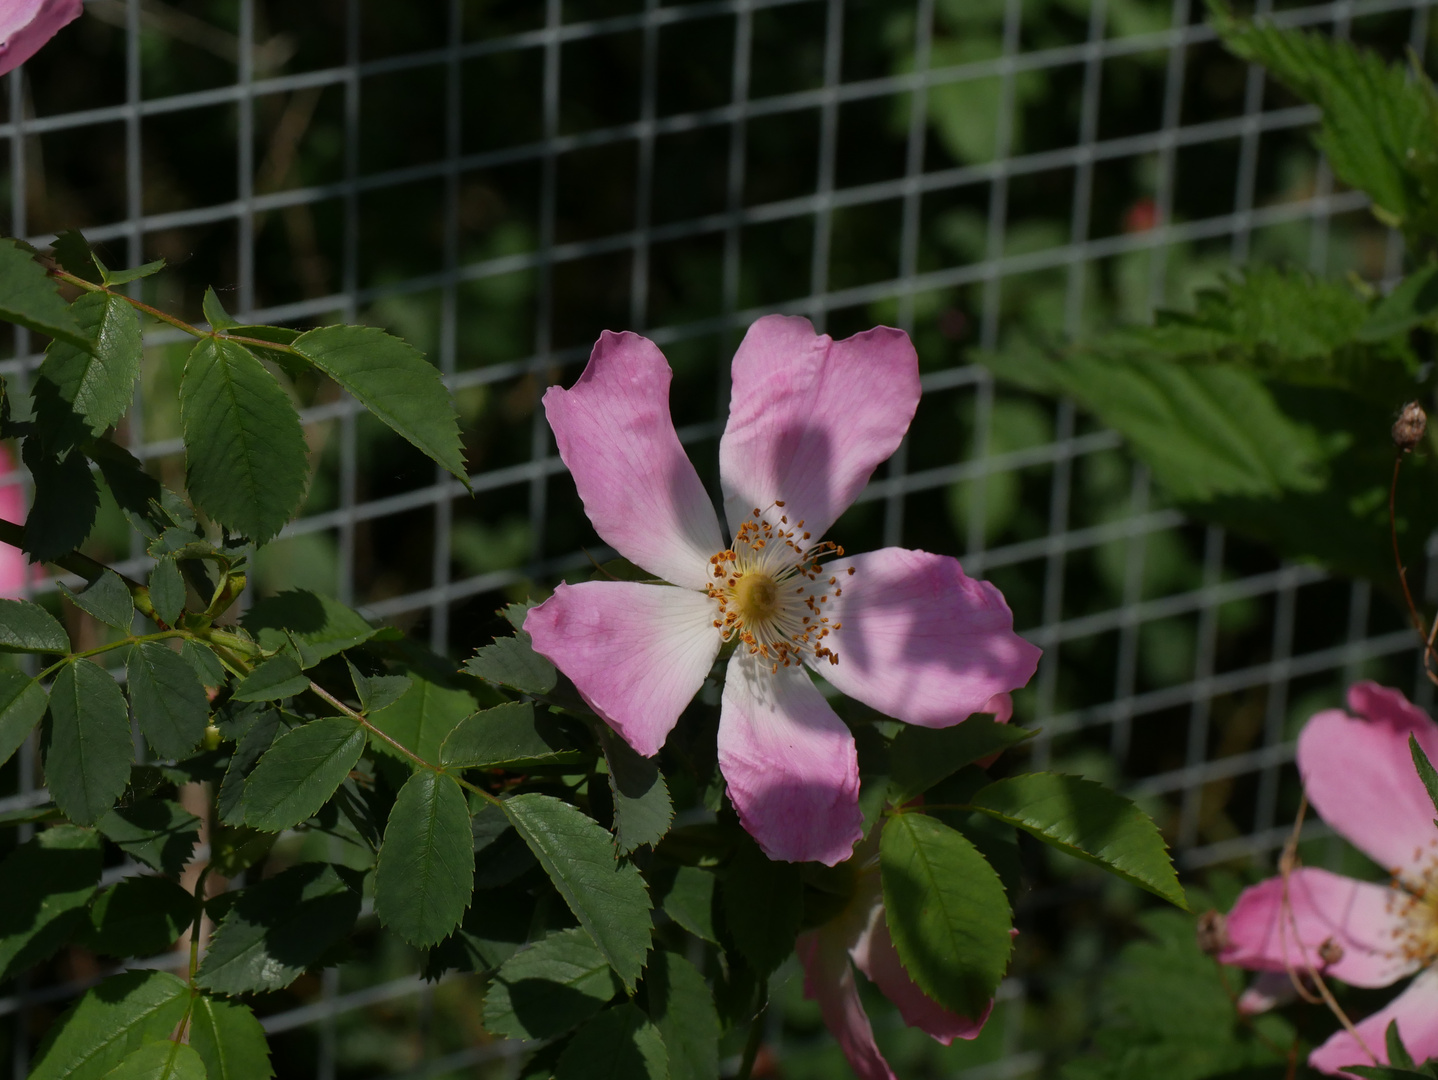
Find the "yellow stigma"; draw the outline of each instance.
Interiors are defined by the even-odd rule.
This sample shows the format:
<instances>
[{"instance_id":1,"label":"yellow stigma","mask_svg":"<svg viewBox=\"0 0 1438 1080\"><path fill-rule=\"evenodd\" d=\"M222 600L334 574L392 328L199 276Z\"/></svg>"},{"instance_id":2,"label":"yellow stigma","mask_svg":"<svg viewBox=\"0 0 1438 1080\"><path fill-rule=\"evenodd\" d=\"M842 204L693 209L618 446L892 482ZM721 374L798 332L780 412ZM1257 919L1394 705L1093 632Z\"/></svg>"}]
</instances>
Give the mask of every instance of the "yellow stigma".
<instances>
[{"instance_id":1,"label":"yellow stigma","mask_svg":"<svg viewBox=\"0 0 1438 1080\"><path fill-rule=\"evenodd\" d=\"M748 624L767 622L778 613L780 602L778 586L773 577L763 570L754 569L738 577L732 593L734 606L741 620Z\"/></svg>"}]
</instances>

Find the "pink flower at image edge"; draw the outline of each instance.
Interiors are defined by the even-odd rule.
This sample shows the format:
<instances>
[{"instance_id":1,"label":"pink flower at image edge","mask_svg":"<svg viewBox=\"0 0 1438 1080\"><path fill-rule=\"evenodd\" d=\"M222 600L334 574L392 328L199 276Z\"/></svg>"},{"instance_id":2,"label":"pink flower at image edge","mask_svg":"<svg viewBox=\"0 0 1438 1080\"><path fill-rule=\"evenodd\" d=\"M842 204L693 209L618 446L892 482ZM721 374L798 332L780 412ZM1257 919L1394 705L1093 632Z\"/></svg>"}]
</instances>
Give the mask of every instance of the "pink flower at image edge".
<instances>
[{"instance_id":1,"label":"pink flower at image edge","mask_svg":"<svg viewBox=\"0 0 1438 1080\"><path fill-rule=\"evenodd\" d=\"M1218 958L1224 962L1266 973L1311 969L1358 987L1383 987L1412 974L1417 976L1389 1004L1354 1025L1364 1044L1342 1029L1310 1054L1309 1065L1326 1073L1352 1076L1344 1067L1373 1064L1364 1046L1383 1064L1387 1064L1385 1033L1396 1020L1401 1039L1416 1061L1438 1056L1438 857L1438 829L1434 823L1434 807L1412 763L1408 740L1411 733L1431 758L1438 757L1438 725L1397 691L1367 681L1349 688L1348 705L1356 717L1335 709L1315 714L1298 739L1297 764L1314 810L1335 830L1392 875L1392 886L1363 882L1317 868L1299 868L1289 875L1287 905L1281 876L1245 889L1226 920L1227 943ZM1271 995L1249 995L1258 1004Z\"/></svg>"},{"instance_id":2,"label":"pink flower at image edge","mask_svg":"<svg viewBox=\"0 0 1438 1080\"><path fill-rule=\"evenodd\" d=\"M83 0L0 0L0 75L7 74L32 57L62 28L81 14Z\"/></svg>"},{"instance_id":3,"label":"pink flower at image edge","mask_svg":"<svg viewBox=\"0 0 1438 1080\"><path fill-rule=\"evenodd\" d=\"M1011 611L996 587L969 579L954 558L895 547L849 557L822 537L905 435L920 400L917 356L906 334L883 326L836 342L799 317L767 316L751 326L733 359L731 409L720 445L720 477L730 541L726 543L712 503L677 437L669 409L670 368L655 344L637 334L604 332L573 388L550 387L543 402L559 448L596 532L625 558L668 584L609 581L563 584L525 619L536 649L571 679L588 704L641 755L655 755L704 681L726 640L738 643L728 663L718 737L719 764L740 821L772 859L842 862L862 835L854 738L808 676L813 667L836 689L894 719L930 727L952 726L1030 679L1040 651L1013 632Z\"/></svg>"},{"instance_id":4,"label":"pink flower at image edge","mask_svg":"<svg viewBox=\"0 0 1438 1080\"><path fill-rule=\"evenodd\" d=\"M0 518L18 524L24 522L26 515L25 497L21 485L12 481L16 479L16 467L13 455L7 446L0 444ZM26 557L19 548L0 542L0 597L13 599L23 595L27 579L32 572Z\"/></svg>"}]
</instances>

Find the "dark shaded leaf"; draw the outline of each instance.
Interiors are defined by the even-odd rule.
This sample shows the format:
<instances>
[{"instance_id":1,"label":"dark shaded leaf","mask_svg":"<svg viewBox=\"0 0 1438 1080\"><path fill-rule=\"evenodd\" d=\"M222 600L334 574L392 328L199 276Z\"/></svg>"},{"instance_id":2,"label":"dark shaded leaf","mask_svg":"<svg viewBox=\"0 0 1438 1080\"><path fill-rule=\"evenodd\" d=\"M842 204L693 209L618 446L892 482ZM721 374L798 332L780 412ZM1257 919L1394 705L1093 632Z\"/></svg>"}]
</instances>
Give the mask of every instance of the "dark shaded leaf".
<instances>
[{"instance_id":1,"label":"dark shaded leaf","mask_svg":"<svg viewBox=\"0 0 1438 1080\"><path fill-rule=\"evenodd\" d=\"M282 713L272 707L262 707L262 711L253 715L245 729L238 735L236 747L226 771L217 798L216 809L222 822L232 825L241 825L245 811L245 781L259 759L270 747L283 729Z\"/></svg>"},{"instance_id":2,"label":"dark shaded leaf","mask_svg":"<svg viewBox=\"0 0 1438 1080\"><path fill-rule=\"evenodd\" d=\"M700 972L687 960L675 953L656 948L651 955L645 978L649 1016L660 1033L666 1051L669 1080L719 1080L718 1046L720 1023L711 992Z\"/></svg>"},{"instance_id":3,"label":"dark shaded leaf","mask_svg":"<svg viewBox=\"0 0 1438 1080\"><path fill-rule=\"evenodd\" d=\"M58 584L59 591L78 607L99 621L116 628L128 631L134 614L133 602L128 588L120 577L112 570L106 569L96 580L90 583L82 592L76 593L63 583Z\"/></svg>"},{"instance_id":4,"label":"dark shaded leaf","mask_svg":"<svg viewBox=\"0 0 1438 1080\"><path fill-rule=\"evenodd\" d=\"M167 1039L185 1013L190 989L182 980L164 971L128 971L108 978L89 990L49 1028L38 1049L30 1080L98 1080L144 1043Z\"/></svg>"},{"instance_id":5,"label":"dark shaded leaf","mask_svg":"<svg viewBox=\"0 0 1438 1080\"><path fill-rule=\"evenodd\" d=\"M134 529L148 540L154 539L164 527L156 523L162 515L157 505L166 497L172 501L178 498L171 493L165 492L157 480L146 472L142 463L127 450L111 440L102 438L88 440L83 448L85 453L98 468L112 496Z\"/></svg>"},{"instance_id":6,"label":"dark shaded leaf","mask_svg":"<svg viewBox=\"0 0 1438 1080\"><path fill-rule=\"evenodd\" d=\"M430 949L424 974L426 978L437 978L442 971L449 969L477 972L491 971L510 958L528 939L535 912L535 900L526 893L515 890L491 890L476 894L459 927L444 941Z\"/></svg>"},{"instance_id":7,"label":"dark shaded leaf","mask_svg":"<svg viewBox=\"0 0 1438 1080\"><path fill-rule=\"evenodd\" d=\"M461 921L473 890L474 858L467 805L463 792L453 779L421 768L405 783L390 813L375 873L375 911L381 922L415 946L433 945L447 936Z\"/></svg>"},{"instance_id":8,"label":"dark shaded leaf","mask_svg":"<svg viewBox=\"0 0 1438 1080\"><path fill-rule=\"evenodd\" d=\"M246 612L240 622L265 649L282 648L287 634L310 647L317 659L323 659L366 641L376 633L376 629L355 611L327 597L306 590L288 590L258 601Z\"/></svg>"},{"instance_id":9,"label":"dark shaded leaf","mask_svg":"<svg viewBox=\"0 0 1438 1080\"><path fill-rule=\"evenodd\" d=\"M166 874L177 876L189 861L199 837L201 820L170 800L148 798L111 810L97 822L97 829L134 859Z\"/></svg>"},{"instance_id":10,"label":"dark shaded leaf","mask_svg":"<svg viewBox=\"0 0 1438 1080\"><path fill-rule=\"evenodd\" d=\"M87 348L89 343L85 334L76 324L68 306L58 292L56 283L30 253L11 238L0 239L0 318L81 348Z\"/></svg>"},{"instance_id":11,"label":"dark shaded leaf","mask_svg":"<svg viewBox=\"0 0 1438 1080\"><path fill-rule=\"evenodd\" d=\"M22 744L46 711L48 700L38 680L27 678L16 670L0 668L0 765L4 764Z\"/></svg>"},{"instance_id":12,"label":"dark shaded leaf","mask_svg":"<svg viewBox=\"0 0 1438 1080\"><path fill-rule=\"evenodd\" d=\"M22 457L31 474L35 488L33 501L25 521L24 548L36 562L50 562L81 546L90 533L99 507L99 490L84 455L75 450L63 459L41 451L39 441L33 436L26 439L22 447Z\"/></svg>"},{"instance_id":13,"label":"dark shaded leaf","mask_svg":"<svg viewBox=\"0 0 1438 1080\"><path fill-rule=\"evenodd\" d=\"M93 951L119 959L150 956L168 949L192 924L195 911L195 897L174 882L161 877L130 877L122 880L99 896L89 911L89 922L82 943Z\"/></svg>"},{"instance_id":14,"label":"dark shaded leaf","mask_svg":"<svg viewBox=\"0 0 1438 1080\"><path fill-rule=\"evenodd\" d=\"M209 715L209 703L204 689L191 666L164 642L145 642L131 648L127 666L127 681L133 714L150 745L161 758L183 758L195 749L206 731Z\"/></svg>"},{"instance_id":15,"label":"dark shaded leaf","mask_svg":"<svg viewBox=\"0 0 1438 1080\"><path fill-rule=\"evenodd\" d=\"M605 724L601 729L600 736L609 770L609 781L614 804L614 831L616 845L621 854L629 854L641 846L657 844L668 831L674 817L674 811L666 783L656 760L642 757Z\"/></svg>"},{"instance_id":16,"label":"dark shaded leaf","mask_svg":"<svg viewBox=\"0 0 1438 1080\"><path fill-rule=\"evenodd\" d=\"M60 231L52 245L56 260L64 270L73 275L95 284L103 282L89 242L78 229L68 228Z\"/></svg>"},{"instance_id":17,"label":"dark shaded leaf","mask_svg":"<svg viewBox=\"0 0 1438 1080\"><path fill-rule=\"evenodd\" d=\"M544 695L552 692L558 683L557 671L548 660L534 652L528 643L516 637L497 639L493 644L482 648L465 665L465 670L470 674L492 683L512 687L527 693Z\"/></svg>"},{"instance_id":18,"label":"dark shaded leaf","mask_svg":"<svg viewBox=\"0 0 1438 1080\"><path fill-rule=\"evenodd\" d=\"M573 928L553 934L514 954L499 967L484 998L484 1025L493 1034L520 1039L548 1038L563 1033L589 1018L623 990L602 952L582 928Z\"/></svg>"},{"instance_id":19,"label":"dark shaded leaf","mask_svg":"<svg viewBox=\"0 0 1438 1080\"><path fill-rule=\"evenodd\" d=\"M665 1048L658 1030L633 1003L624 1003L601 1013L582 1026L560 1055L554 1075L556 1080L666 1080L668 1074Z\"/></svg>"},{"instance_id":20,"label":"dark shaded leaf","mask_svg":"<svg viewBox=\"0 0 1438 1080\"><path fill-rule=\"evenodd\" d=\"M357 763L364 748L366 737L364 729L347 717L331 717L311 721L279 737L259 761L246 781L243 800L245 825L265 831L279 832L311 817L327 802Z\"/></svg>"},{"instance_id":21,"label":"dark shaded leaf","mask_svg":"<svg viewBox=\"0 0 1438 1080\"><path fill-rule=\"evenodd\" d=\"M59 670L50 689L50 737L44 764L47 785L57 805L75 824L94 825L113 805L128 783L133 754L128 713L123 695L110 674L88 659L76 659Z\"/></svg>"},{"instance_id":22,"label":"dark shaded leaf","mask_svg":"<svg viewBox=\"0 0 1438 1080\"><path fill-rule=\"evenodd\" d=\"M657 867L650 872L650 880L657 900L667 915L686 930L703 940L718 944L719 939L715 924L718 877L714 872L697 867L680 865L671 867Z\"/></svg>"},{"instance_id":23,"label":"dark shaded leaf","mask_svg":"<svg viewBox=\"0 0 1438 1080\"><path fill-rule=\"evenodd\" d=\"M102 864L99 840L93 833L71 826L59 826L42 831L10 853L0 865L0 959L0 983L47 958L84 922L84 908L98 887Z\"/></svg>"},{"instance_id":24,"label":"dark shaded leaf","mask_svg":"<svg viewBox=\"0 0 1438 1080\"><path fill-rule=\"evenodd\" d=\"M739 950L760 975L766 975L776 969L791 953L800 927L803 909L802 879L799 864L771 861L753 842L745 842L738 847L722 878L722 896L726 924Z\"/></svg>"},{"instance_id":25,"label":"dark shaded leaf","mask_svg":"<svg viewBox=\"0 0 1438 1080\"><path fill-rule=\"evenodd\" d=\"M906 724L894 739L890 749L889 799L896 804L907 802L961 768L989 755L997 753L1033 736L1036 732L997 722L980 714L949 728L935 729Z\"/></svg>"}]
</instances>

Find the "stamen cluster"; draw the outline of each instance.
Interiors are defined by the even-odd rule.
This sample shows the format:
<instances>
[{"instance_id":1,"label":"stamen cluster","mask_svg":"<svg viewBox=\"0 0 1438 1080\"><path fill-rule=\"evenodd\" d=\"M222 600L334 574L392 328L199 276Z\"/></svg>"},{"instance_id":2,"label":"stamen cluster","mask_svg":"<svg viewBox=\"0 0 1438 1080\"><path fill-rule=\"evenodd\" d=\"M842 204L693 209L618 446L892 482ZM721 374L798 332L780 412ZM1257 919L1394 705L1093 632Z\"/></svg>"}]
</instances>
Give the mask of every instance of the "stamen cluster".
<instances>
[{"instance_id":1,"label":"stamen cluster","mask_svg":"<svg viewBox=\"0 0 1438 1080\"><path fill-rule=\"evenodd\" d=\"M1438 852L1429 852L1430 863L1419 879L1411 872L1401 874L1395 870L1391 882L1390 905L1395 905L1402 922L1392 930L1395 953L1406 961L1426 966L1438 959ZM1420 863L1423 852L1417 851L1413 862Z\"/></svg>"},{"instance_id":2,"label":"stamen cluster","mask_svg":"<svg viewBox=\"0 0 1438 1080\"><path fill-rule=\"evenodd\" d=\"M708 595L717 602L719 610L713 625L721 630L725 642L737 639L750 653L769 663L774 673L801 661L806 651L815 659L837 664L839 655L824 641L842 626L822 613L824 605L841 594L838 574L826 575L821 559L843 557L843 548L828 541L810 544L811 534L803 530L804 520L792 523L782 513L776 525L757 507L751 517L739 527L732 546L710 558L713 581L707 587ZM782 510L784 503L776 501L774 507ZM852 576L853 566L844 571Z\"/></svg>"}]
</instances>

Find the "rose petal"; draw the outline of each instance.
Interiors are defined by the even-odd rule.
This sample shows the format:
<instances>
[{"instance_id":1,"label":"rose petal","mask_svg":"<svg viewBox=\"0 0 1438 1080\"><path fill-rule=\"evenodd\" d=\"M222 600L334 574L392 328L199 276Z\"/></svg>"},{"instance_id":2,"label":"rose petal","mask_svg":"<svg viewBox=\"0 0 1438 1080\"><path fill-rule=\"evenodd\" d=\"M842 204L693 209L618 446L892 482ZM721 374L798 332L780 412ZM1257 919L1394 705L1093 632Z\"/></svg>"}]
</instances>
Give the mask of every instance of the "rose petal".
<instances>
[{"instance_id":1,"label":"rose petal","mask_svg":"<svg viewBox=\"0 0 1438 1080\"><path fill-rule=\"evenodd\" d=\"M1434 829L1435 808L1414 768L1408 743L1411 731L1432 759L1438 760L1438 726L1424 716L1401 715L1391 699L1382 699L1370 692L1359 697L1381 709L1378 720L1356 719L1339 710L1322 711L1310 719L1298 738L1297 761L1310 800L1322 819L1390 873L1416 872L1416 878L1424 874L1438 855L1438 829Z\"/></svg>"},{"instance_id":2,"label":"rose petal","mask_svg":"<svg viewBox=\"0 0 1438 1080\"><path fill-rule=\"evenodd\" d=\"M1407 896L1385 886L1359 881L1316 868L1299 868L1289 876L1289 917L1282 912L1283 882L1278 876L1244 890L1225 922L1229 944L1220 954L1220 961L1255 970L1282 971L1287 965L1299 970L1316 966L1321 973L1364 988L1386 986L1417 969L1419 963L1402 956ZM1342 953L1335 962L1323 963L1318 949L1330 938Z\"/></svg>"},{"instance_id":3,"label":"rose petal","mask_svg":"<svg viewBox=\"0 0 1438 1080\"><path fill-rule=\"evenodd\" d=\"M19 475L8 447L0 445L0 518L15 524L22 524L26 516L25 497ZM21 598L30 571L27 558L19 548L0 543L0 598Z\"/></svg>"},{"instance_id":4,"label":"rose petal","mask_svg":"<svg viewBox=\"0 0 1438 1080\"><path fill-rule=\"evenodd\" d=\"M713 624L714 604L706 595L673 586L625 582L587 582L572 586L562 583L550 598L527 614L523 629L532 636L534 650L549 659L571 680L587 703L639 753L648 757L656 753L709 672L723 640Z\"/></svg>"},{"instance_id":5,"label":"rose petal","mask_svg":"<svg viewBox=\"0 0 1438 1080\"><path fill-rule=\"evenodd\" d=\"M849 857L855 843L862 837L857 752L853 736L815 687L802 666L782 668L776 673L741 649L731 658L727 671L718 736L718 759L731 799L743 825L771 859L796 862L819 861L832 866Z\"/></svg>"},{"instance_id":6,"label":"rose petal","mask_svg":"<svg viewBox=\"0 0 1438 1080\"><path fill-rule=\"evenodd\" d=\"M862 1005L849 958L843 947L821 931L812 931L801 935L796 942L796 950L805 970L804 991L805 997L818 1002L826 1025L834 1036L859 1080L897 1080L875 1043L870 1022Z\"/></svg>"},{"instance_id":7,"label":"rose petal","mask_svg":"<svg viewBox=\"0 0 1438 1080\"><path fill-rule=\"evenodd\" d=\"M1371 681L1362 681L1352 685L1347 692L1347 701L1351 711L1373 722L1386 725L1403 736L1433 727L1433 722L1424 711L1412 704L1400 690L1383 686Z\"/></svg>"},{"instance_id":8,"label":"rose petal","mask_svg":"<svg viewBox=\"0 0 1438 1080\"><path fill-rule=\"evenodd\" d=\"M874 912L868 928L853 947L850 954L856 965L898 1009L906 1024L919 1028L945 1046L950 1045L955 1038L970 1040L978 1037L992 1010L992 1000L979 1018L972 1020L948 1010L923 993L912 980L904 968L890 936L884 911L880 906Z\"/></svg>"},{"instance_id":9,"label":"rose petal","mask_svg":"<svg viewBox=\"0 0 1438 1080\"><path fill-rule=\"evenodd\" d=\"M725 546L713 506L678 439L669 410L670 368L655 344L638 334L603 332L583 373L571 389L549 388L543 402L563 461L573 476L587 515L600 536L630 561L671 583L702 591L709 581L709 558Z\"/></svg>"},{"instance_id":10,"label":"rose petal","mask_svg":"<svg viewBox=\"0 0 1438 1080\"><path fill-rule=\"evenodd\" d=\"M1252 983L1241 994L1237 1003L1237 1010L1240 1015L1249 1016L1263 1013L1292 1001L1297 995L1292 979L1286 971L1278 972L1266 971L1259 973Z\"/></svg>"},{"instance_id":11,"label":"rose petal","mask_svg":"<svg viewBox=\"0 0 1438 1080\"><path fill-rule=\"evenodd\" d=\"M1438 969L1429 969L1416 977L1408 987L1387 1005L1354 1026L1380 1064L1389 1064L1386 1049L1386 1032L1390 1023L1396 1021L1404 1047L1415 1061L1421 1062L1438 1056ZM1345 1065L1373 1065L1372 1060L1348 1031L1341 1029L1310 1054L1309 1065L1326 1073L1349 1076L1357 1075L1341 1071Z\"/></svg>"},{"instance_id":12,"label":"rose petal","mask_svg":"<svg viewBox=\"0 0 1438 1080\"><path fill-rule=\"evenodd\" d=\"M79 16L82 10L82 0L23 0L6 4L0 12L0 75L7 74L34 55L64 26Z\"/></svg>"},{"instance_id":13,"label":"rose petal","mask_svg":"<svg viewBox=\"0 0 1438 1080\"><path fill-rule=\"evenodd\" d=\"M905 332L881 326L835 343L828 335L816 335L808 319L778 315L761 318L751 326L734 357L730 416L720 444L720 469L729 526L733 532L757 508L764 512L781 500L790 522L804 521L804 529L819 539L856 497L876 467L895 452L913 417L921 394L916 353Z\"/></svg>"},{"instance_id":14,"label":"rose petal","mask_svg":"<svg viewBox=\"0 0 1438 1080\"><path fill-rule=\"evenodd\" d=\"M831 560L826 567L837 580L837 592L831 591L823 612L840 628L824 640L838 656L838 663L818 662L819 673L840 691L894 718L931 728L956 724L974 713L993 709L995 696L1024 685L1035 671L1041 651L1012 631L1012 615L1000 592L991 584L967 578L956 559L920 551L887 548L867 554Z\"/></svg>"}]
</instances>

